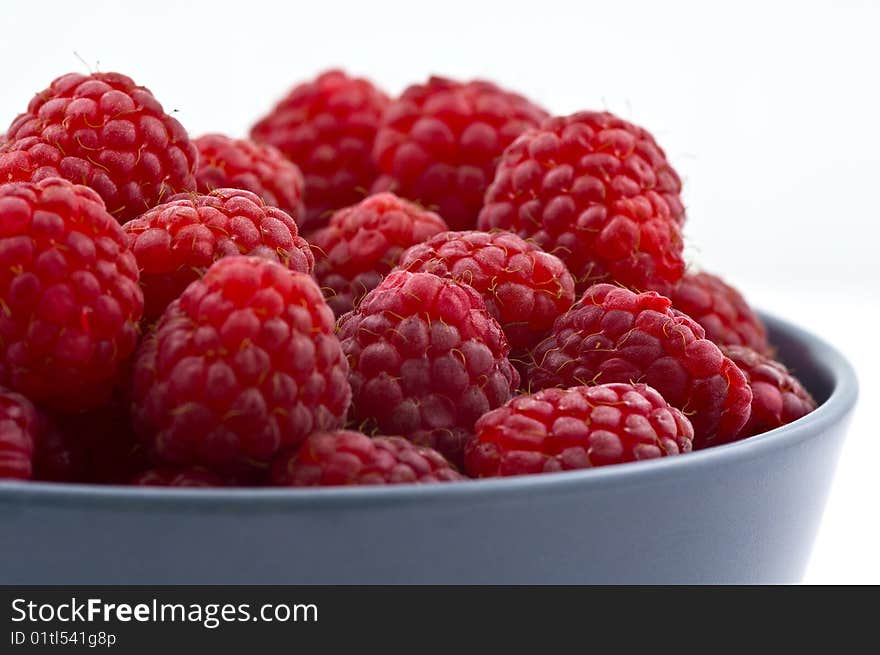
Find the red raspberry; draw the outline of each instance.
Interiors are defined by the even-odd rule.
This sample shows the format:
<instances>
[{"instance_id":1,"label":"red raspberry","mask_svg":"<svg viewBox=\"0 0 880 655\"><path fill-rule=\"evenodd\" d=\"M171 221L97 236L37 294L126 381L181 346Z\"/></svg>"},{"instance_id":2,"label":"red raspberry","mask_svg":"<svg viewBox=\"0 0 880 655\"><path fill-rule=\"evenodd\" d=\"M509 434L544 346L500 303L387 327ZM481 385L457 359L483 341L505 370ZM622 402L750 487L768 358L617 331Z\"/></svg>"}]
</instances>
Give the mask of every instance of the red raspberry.
<instances>
[{"instance_id":1,"label":"red raspberry","mask_svg":"<svg viewBox=\"0 0 880 655\"><path fill-rule=\"evenodd\" d=\"M782 426L802 417L816 409L816 403L811 395L781 362L747 347L738 345L721 346L722 352L734 362L743 372L749 382L752 391L751 414L749 420L738 435L739 439L760 434Z\"/></svg>"},{"instance_id":2,"label":"red raspberry","mask_svg":"<svg viewBox=\"0 0 880 655\"><path fill-rule=\"evenodd\" d=\"M131 479L131 484L137 486L184 487L218 487L229 486L227 481L220 476L202 467L174 468L163 467L145 470Z\"/></svg>"},{"instance_id":3,"label":"red raspberry","mask_svg":"<svg viewBox=\"0 0 880 655\"><path fill-rule=\"evenodd\" d=\"M143 305L135 256L128 250L124 233L93 190L56 178L34 183L13 183L0 186L0 365L0 383L49 408L70 412L104 405L121 375L121 368L135 348Z\"/></svg>"},{"instance_id":4,"label":"red raspberry","mask_svg":"<svg viewBox=\"0 0 880 655\"><path fill-rule=\"evenodd\" d=\"M371 155L372 144L382 116L389 102L388 97L368 80L350 77L342 71L332 70L322 74L312 81L295 86L273 110L252 128L251 137L256 141L273 145L299 166L305 177L306 217L300 225L304 232L323 226L333 210L353 204L363 198L377 174Z\"/></svg>"},{"instance_id":5,"label":"red raspberry","mask_svg":"<svg viewBox=\"0 0 880 655\"><path fill-rule=\"evenodd\" d=\"M322 486L444 482L466 479L441 455L431 448L416 445L400 437L370 437L358 432L340 430L313 434L296 451L283 453L276 458L270 472L271 483L278 486Z\"/></svg>"},{"instance_id":6,"label":"red raspberry","mask_svg":"<svg viewBox=\"0 0 880 655\"><path fill-rule=\"evenodd\" d=\"M225 256L245 254L276 261L295 271L311 273L314 259L307 242L299 236L295 221L282 210L265 205L262 199L251 192L237 189L218 189L207 195L182 194L152 209L124 226L130 246L137 258L145 300L145 317L149 322L157 319L172 300L176 299L190 283L198 279L213 262Z\"/></svg>"},{"instance_id":7,"label":"red raspberry","mask_svg":"<svg viewBox=\"0 0 880 655\"><path fill-rule=\"evenodd\" d=\"M681 411L669 405L657 391L645 384L613 383L594 386L578 386L567 389L545 389L534 394L517 396L505 405L486 414L476 424L476 437L466 445L465 466L471 477L491 477L573 470L655 458L691 452L694 428Z\"/></svg>"},{"instance_id":8,"label":"red raspberry","mask_svg":"<svg viewBox=\"0 0 880 655\"><path fill-rule=\"evenodd\" d=\"M726 358L715 344L705 338L704 330L690 318L672 310L670 300L654 292L637 293L608 284L592 286L571 310L556 321L552 334L535 349L529 382L536 388L610 382L643 382L657 389L671 405L683 410L693 424L696 449L732 441L749 418L751 393L745 376L730 359Z\"/></svg>"},{"instance_id":9,"label":"red raspberry","mask_svg":"<svg viewBox=\"0 0 880 655\"><path fill-rule=\"evenodd\" d=\"M577 280L579 293L595 282L614 281L638 289L667 293L684 274L681 228L685 213L679 195L682 183L649 133L608 113L582 112L570 116L549 119L540 128L524 134L505 151L485 199L478 223L480 229L503 228L533 239L544 250L560 256Z\"/></svg>"},{"instance_id":10,"label":"red raspberry","mask_svg":"<svg viewBox=\"0 0 880 655\"><path fill-rule=\"evenodd\" d=\"M145 450L131 429L129 409L125 403L115 399L106 406L80 414L60 416L43 414L42 427L36 442L34 461L34 479L46 481L115 484L126 483L136 473L144 469L148 461Z\"/></svg>"},{"instance_id":11,"label":"red raspberry","mask_svg":"<svg viewBox=\"0 0 880 655\"><path fill-rule=\"evenodd\" d=\"M349 311L363 296L378 285L384 275L390 272L405 249L447 229L445 222L438 215L423 209L390 193L381 193L367 198L358 204L338 211L331 217L329 225L309 236L316 257L315 276L328 297L327 302L338 317Z\"/></svg>"},{"instance_id":12,"label":"red raspberry","mask_svg":"<svg viewBox=\"0 0 880 655\"><path fill-rule=\"evenodd\" d=\"M0 387L0 479L8 478L17 479L30 479L32 475L32 465L34 446L40 425L37 411L29 400L23 396Z\"/></svg>"},{"instance_id":13,"label":"red raspberry","mask_svg":"<svg viewBox=\"0 0 880 655\"><path fill-rule=\"evenodd\" d=\"M334 330L333 315L310 275L291 271L281 264L257 257L227 257L212 265L202 280L194 282L166 310L156 328L142 343L135 362L133 390L133 426L160 459L178 466L202 465L218 473L245 474L266 466L281 448L296 446L312 431L339 428L348 408L351 393L346 380L347 366Z\"/></svg>"},{"instance_id":14,"label":"red raspberry","mask_svg":"<svg viewBox=\"0 0 880 655\"><path fill-rule=\"evenodd\" d=\"M116 73L96 73L89 75L71 73L58 78L32 99L26 112L16 117L7 133L6 153L0 151L0 181L38 181L57 176L91 187L100 194L110 212L122 223L178 192L194 190L197 153L186 132L177 120L167 114L148 89L136 85L129 77Z\"/></svg>"},{"instance_id":15,"label":"red raspberry","mask_svg":"<svg viewBox=\"0 0 880 655\"><path fill-rule=\"evenodd\" d=\"M351 366L350 379L353 394L352 417L369 429L405 437L417 444L433 447L454 463L459 464L463 445L472 434L474 424L481 415L507 401L519 384L519 376L507 358L509 346L497 322L489 315L479 294L468 286L429 273L392 272L378 287L367 295L356 309L340 319L339 330L342 346Z\"/></svg>"},{"instance_id":16,"label":"red raspberry","mask_svg":"<svg viewBox=\"0 0 880 655\"><path fill-rule=\"evenodd\" d=\"M376 138L374 156L383 174L374 186L374 190L390 190L435 209L453 229L474 229L486 189L491 181L498 161L505 148L524 131L537 125L548 116L546 112L523 97L481 80L462 82L432 76L426 84L410 86L389 108Z\"/></svg>"},{"instance_id":17,"label":"red raspberry","mask_svg":"<svg viewBox=\"0 0 880 655\"><path fill-rule=\"evenodd\" d=\"M273 146L244 139L234 139L218 134L209 134L198 138L194 141L199 153L199 163L196 172L197 191L207 194L217 189L232 188L247 190L259 196L266 205L278 208L300 221L304 216L304 178L298 167Z\"/></svg>"},{"instance_id":18,"label":"red raspberry","mask_svg":"<svg viewBox=\"0 0 880 655\"><path fill-rule=\"evenodd\" d=\"M674 308L690 316L704 328L707 338L720 345L725 344L744 345L766 354L770 354L771 350L765 326L740 293L717 276L703 272L686 274L670 296Z\"/></svg>"},{"instance_id":19,"label":"red raspberry","mask_svg":"<svg viewBox=\"0 0 880 655\"><path fill-rule=\"evenodd\" d=\"M518 353L531 349L549 332L555 319L570 308L574 301L574 281L564 264L556 257L542 251L534 245L509 232L492 232L467 231L463 232L447 232L434 237L425 243L411 247L401 257L399 267L413 272L421 271L452 278L470 285L481 294L491 315L498 320L513 350Z\"/></svg>"}]
</instances>

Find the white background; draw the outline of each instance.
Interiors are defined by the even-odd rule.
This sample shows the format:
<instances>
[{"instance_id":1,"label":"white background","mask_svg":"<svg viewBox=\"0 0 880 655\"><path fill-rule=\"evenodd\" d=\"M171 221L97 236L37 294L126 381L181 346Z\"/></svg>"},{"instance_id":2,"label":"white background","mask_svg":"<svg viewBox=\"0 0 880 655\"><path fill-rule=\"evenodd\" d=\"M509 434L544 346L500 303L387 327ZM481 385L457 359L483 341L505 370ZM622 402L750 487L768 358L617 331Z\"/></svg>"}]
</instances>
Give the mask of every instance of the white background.
<instances>
[{"instance_id":1,"label":"white background","mask_svg":"<svg viewBox=\"0 0 880 655\"><path fill-rule=\"evenodd\" d=\"M880 227L880 77L880 5L868 1L724 3L542 1L525 3L437 0L427 3L366 0L348 5L331 1L285 2L61 2L0 0L0 124L8 122L57 75L74 70L85 72L88 67L125 72L150 89L195 134L217 130L240 136L292 84L333 65L368 75L393 94L433 72L463 78L486 76L536 99L555 114L604 107L651 129L685 180L688 250L693 260L735 282L756 305L790 319L829 339L848 354L858 368L863 392L805 582L824 583L880 583L878 402L880 395L880 293Z\"/></svg>"}]
</instances>

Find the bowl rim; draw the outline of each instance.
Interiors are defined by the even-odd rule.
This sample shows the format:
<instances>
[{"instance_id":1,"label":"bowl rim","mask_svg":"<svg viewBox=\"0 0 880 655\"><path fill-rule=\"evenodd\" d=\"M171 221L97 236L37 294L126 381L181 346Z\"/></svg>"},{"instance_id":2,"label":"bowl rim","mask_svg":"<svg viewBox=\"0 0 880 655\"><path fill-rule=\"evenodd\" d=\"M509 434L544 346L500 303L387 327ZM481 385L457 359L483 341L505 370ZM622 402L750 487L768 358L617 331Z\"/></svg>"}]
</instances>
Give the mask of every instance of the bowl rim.
<instances>
[{"instance_id":1,"label":"bowl rim","mask_svg":"<svg viewBox=\"0 0 880 655\"><path fill-rule=\"evenodd\" d=\"M383 504L479 501L498 496L530 495L541 492L583 491L600 486L606 489L616 484L641 484L684 470L736 464L815 437L843 419L855 405L858 395L858 382L854 368L842 353L823 339L783 319L761 312L761 316L772 331L783 332L806 348L822 371L831 378L832 387L829 397L809 415L760 436L679 456L572 471L433 484L411 483L381 486L354 486L295 488L264 487L214 488L174 488L0 480L0 505L37 503L55 505L147 506L159 509L182 505L194 505L208 509L228 509L268 510L332 504L354 507Z\"/></svg>"}]
</instances>

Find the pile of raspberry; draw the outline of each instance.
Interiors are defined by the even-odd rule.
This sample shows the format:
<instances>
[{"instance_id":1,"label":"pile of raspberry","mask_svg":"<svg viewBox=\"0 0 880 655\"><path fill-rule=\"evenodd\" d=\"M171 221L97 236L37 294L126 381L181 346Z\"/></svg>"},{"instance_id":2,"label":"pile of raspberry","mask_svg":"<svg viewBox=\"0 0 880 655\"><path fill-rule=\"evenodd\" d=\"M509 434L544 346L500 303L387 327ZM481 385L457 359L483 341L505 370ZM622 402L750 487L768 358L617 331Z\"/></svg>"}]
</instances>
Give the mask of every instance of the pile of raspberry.
<instances>
[{"instance_id":1,"label":"pile of raspberry","mask_svg":"<svg viewBox=\"0 0 880 655\"><path fill-rule=\"evenodd\" d=\"M684 208L681 178L649 131L607 112L587 111L553 117L532 100L488 81L432 77L394 96L365 79L334 69L297 85L243 138L218 133L193 138L147 89L119 73L63 74L33 98L0 136L0 478L51 482L179 487L371 485L452 482L475 478L567 471L677 455L755 437L802 418L817 407L808 390L776 356L764 324L739 291L716 275L686 267L683 253Z\"/></svg>"}]
</instances>

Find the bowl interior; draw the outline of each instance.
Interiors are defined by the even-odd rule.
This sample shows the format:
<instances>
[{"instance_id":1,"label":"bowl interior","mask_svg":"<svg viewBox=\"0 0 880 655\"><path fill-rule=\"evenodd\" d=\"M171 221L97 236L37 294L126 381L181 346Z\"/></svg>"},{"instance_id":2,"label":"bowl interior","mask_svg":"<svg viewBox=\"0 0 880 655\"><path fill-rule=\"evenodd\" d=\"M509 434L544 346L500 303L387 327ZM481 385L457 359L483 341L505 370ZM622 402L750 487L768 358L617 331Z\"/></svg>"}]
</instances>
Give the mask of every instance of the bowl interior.
<instances>
[{"instance_id":1,"label":"bowl interior","mask_svg":"<svg viewBox=\"0 0 880 655\"><path fill-rule=\"evenodd\" d=\"M837 350L819 338L781 319L762 313L779 359L789 367L813 395L819 405L818 409L806 417L761 436L680 456L583 470L548 474L468 481L452 484L423 485L407 484L366 487L333 487L292 489L278 488L171 488L8 481L0 480L0 500L38 498L49 503L78 506L87 497L94 502L150 505L170 503L195 503L201 506L220 508L261 499L271 504L280 503L287 506L343 502L349 506L377 503L464 499L514 493L528 494L551 488L631 483L635 477L645 479L661 475L673 475L682 467L712 466L760 456L762 452L813 437L844 419L856 402L857 382L853 368Z\"/></svg>"},{"instance_id":2,"label":"bowl interior","mask_svg":"<svg viewBox=\"0 0 880 655\"><path fill-rule=\"evenodd\" d=\"M762 313L762 318L767 325L771 343L777 348L777 358L787 366L813 396L819 406L825 403L830 397L835 388L835 369L832 361L834 355L843 360L841 355L814 337L770 315Z\"/></svg>"}]
</instances>

